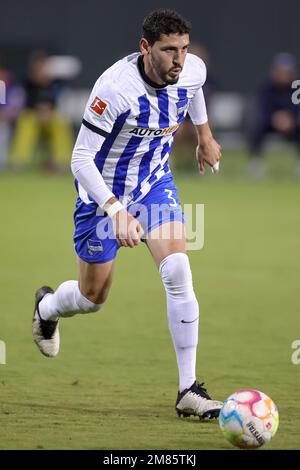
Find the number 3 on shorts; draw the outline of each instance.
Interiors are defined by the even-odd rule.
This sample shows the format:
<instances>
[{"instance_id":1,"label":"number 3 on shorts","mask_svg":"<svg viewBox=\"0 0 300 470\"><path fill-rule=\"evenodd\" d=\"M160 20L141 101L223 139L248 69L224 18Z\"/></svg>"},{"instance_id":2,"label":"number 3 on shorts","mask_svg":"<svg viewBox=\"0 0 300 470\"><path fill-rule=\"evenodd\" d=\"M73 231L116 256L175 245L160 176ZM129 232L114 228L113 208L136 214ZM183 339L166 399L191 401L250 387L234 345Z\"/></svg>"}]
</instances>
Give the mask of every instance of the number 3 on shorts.
<instances>
[{"instance_id":1,"label":"number 3 on shorts","mask_svg":"<svg viewBox=\"0 0 300 470\"><path fill-rule=\"evenodd\" d=\"M168 204L170 205L168 206L172 207L176 207L177 205L177 203L175 199L172 195L172 190L168 189L164 189L166 190L164 191L168 193L168 199L169 199L173 202Z\"/></svg>"}]
</instances>

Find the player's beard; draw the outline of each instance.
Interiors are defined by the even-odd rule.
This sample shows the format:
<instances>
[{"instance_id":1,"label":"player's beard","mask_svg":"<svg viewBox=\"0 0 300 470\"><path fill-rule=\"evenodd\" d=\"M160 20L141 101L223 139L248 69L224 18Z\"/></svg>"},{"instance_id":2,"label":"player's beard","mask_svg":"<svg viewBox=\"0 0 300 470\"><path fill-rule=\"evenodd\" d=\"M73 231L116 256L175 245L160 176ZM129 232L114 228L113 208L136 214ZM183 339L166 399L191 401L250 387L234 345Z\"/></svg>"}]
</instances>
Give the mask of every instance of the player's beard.
<instances>
[{"instance_id":1,"label":"player's beard","mask_svg":"<svg viewBox=\"0 0 300 470\"><path fill-rule=\"evenodd\" d=\"M154 67L156 73L159 77L165 84L172 85L177 83L179 79L180 74L175 78L170 77L168 74L172 69L181 67L179 65L175 66L175 65L167 71L166 71L161 67L159 62L152 56L152 61L153 69Z\"/></svg>"},{"instance_id":2,"label":"player's beard","mask_svg":"<svg viewBox=\"0 0 300 470\"><path fill-rule=\"evenodd\" d=\"M177 78L172 79L172 78L167 76L166 74L164 80L168 85L172 85L177 83L179 79L179 74Z\"/></svg>"}]
</instances>

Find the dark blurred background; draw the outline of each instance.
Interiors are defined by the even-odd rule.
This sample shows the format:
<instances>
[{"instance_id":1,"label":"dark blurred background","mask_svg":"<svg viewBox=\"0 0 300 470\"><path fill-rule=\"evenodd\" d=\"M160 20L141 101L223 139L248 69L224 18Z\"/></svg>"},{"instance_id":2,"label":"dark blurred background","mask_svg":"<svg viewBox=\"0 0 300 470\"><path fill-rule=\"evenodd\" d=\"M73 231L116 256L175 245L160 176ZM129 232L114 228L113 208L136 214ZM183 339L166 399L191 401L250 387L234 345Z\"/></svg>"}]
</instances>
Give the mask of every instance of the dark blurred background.
<instances>
[{"instance_id":1,"label":"dark blurred background","mask_svg":"<svg viewBox=\"0 0 300 470\"><path fill-rule=\"evenodd\" d=\"M175 9L184 16L192 21L193 29L191 39L208 66L208 86L206 91L211 124L225 148L245 148L251 154L258 153L258 146L254 142L258 134L271 131L298 143L295 129L300 126L297 112L295 123L286 131L286 116L279 116L279 129L266 125L258 130L252 127L260 110L254 108L261 84L269 77L274 57L281 53L287 54L293 69L290 79L299 77L298 67L300 60L300 2L296 0L270 0L245 2L237 0L184 1L147 2L143 0L136 2L102 2L94 0L76 1L71 0L44 2L29 0L22 2L14 0L1 0L0 39L0 66L10 72L10 83L24 88L24 80L28 71L28 61L34 51L43 50L49 55L73 57L77 60L77 70L69 75L55 97L55 108L60 116L68 122L76 134L87 97L92 85L101 73L118 59L138 49L142 20L151 11L159 7ZM11 99L12 107L6 120L10 127L9 133L2 129L0 139L11 142L20 110L26 107L26 86L23 101L18 94ZM279 111L289 106L281 100ZM64 136L65 142L71 137L69 129ZM70 146L66 143L63 153L67 153ZM7 143L7 152L8 154L11 143ZM24 137L19 137L23 147ZM300 163L297 171L300 178ZM12 146L18 148L18 142ZM42 120L47 121L44 114ZM66 161L66 155L61 159Z\"/></svg>"},{"instance_id":2,"label":"dark blurred background","mask_svg":"<svg viewBox=\"0 0 300 470\"><path fill-rule=\"evenodd\" d=\"M22 2L15 0L1 0L0 39L0 50L4 55L6 65L21 74L24 69L28 55L32 49L45 48L50 52L76 55L82 60L83 70L76 83L81 86L91 86L95 79L103 70L117 59L137 49L141 30L142 19L150 11L158 7L173 8L191 20L193 25L192 40L206 45L211 57L211 73L218 78L223 90L245 91L254 90L267 72L271 57L278 51L289 51L299 58L300 30L300 2L296 0L254 0L247 2L238 0L182 1L177 0L160 2L155 0L150 3L144 0L128 2L119 1L105 2L94 0L77 1L65 0L53 0L49 2L41 2L37 0L26 0Z\"/></svg>"}]
</instances>

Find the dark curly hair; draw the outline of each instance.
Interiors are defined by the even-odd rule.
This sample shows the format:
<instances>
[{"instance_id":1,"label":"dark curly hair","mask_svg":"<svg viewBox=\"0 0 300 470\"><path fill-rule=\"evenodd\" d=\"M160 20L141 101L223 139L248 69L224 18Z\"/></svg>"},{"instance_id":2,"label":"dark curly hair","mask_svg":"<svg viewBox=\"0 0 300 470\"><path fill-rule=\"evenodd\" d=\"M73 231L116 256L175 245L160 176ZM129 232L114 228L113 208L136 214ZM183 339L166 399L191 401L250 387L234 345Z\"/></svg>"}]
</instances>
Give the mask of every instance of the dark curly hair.
<instances>
[{"instance_id":1,"label":"dark curly hair","mask_svg":"<svg viewBox=\"0 0 300 470\"><path fill-rule=\"evenodd\" d=\"M192 28L191 23L178 14L176 11L167 9L159 9L152 12L144 19L143 24L143 36L148 42L151 46L160 39L160 35L163 34L169 35L170 34L189 34Z\"/></svg>"}]
</instances>

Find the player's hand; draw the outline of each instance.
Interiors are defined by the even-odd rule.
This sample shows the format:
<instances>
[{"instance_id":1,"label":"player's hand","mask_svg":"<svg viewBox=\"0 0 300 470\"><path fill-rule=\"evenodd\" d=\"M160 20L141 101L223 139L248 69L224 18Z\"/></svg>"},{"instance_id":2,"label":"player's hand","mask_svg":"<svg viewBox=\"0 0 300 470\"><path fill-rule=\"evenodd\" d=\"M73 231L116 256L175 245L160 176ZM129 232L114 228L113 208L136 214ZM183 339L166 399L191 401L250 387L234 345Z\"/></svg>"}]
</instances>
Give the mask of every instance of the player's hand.
<instances>
[{"instance_id":1,"label":"player's hand","mask_svg":"<svg viewBox=\"0 0 300 470\"><path fill-rule=\"evenodd\" d=\"M221 147L211 135L210 137L202 139L200 143L196 149L196 159L198 163L198 167L200 175L204 175L205 171L205 162L212 168L220 161L221 157Z\"/></svg>"},{"instance_id":2,"label":"player's hand","mask_svg":"<svg viewBox=\"0 0 300 470\"><path fill-rule=\"evenodd\" d=\"M112 218L113 228L118 242L121 246L134 248L133 247L137 246L141 242L141 238L144 233L144 231L141 225L138 220L133 217L126 209L122 209L115 214Z\"/></svg>"}]
</instances>

